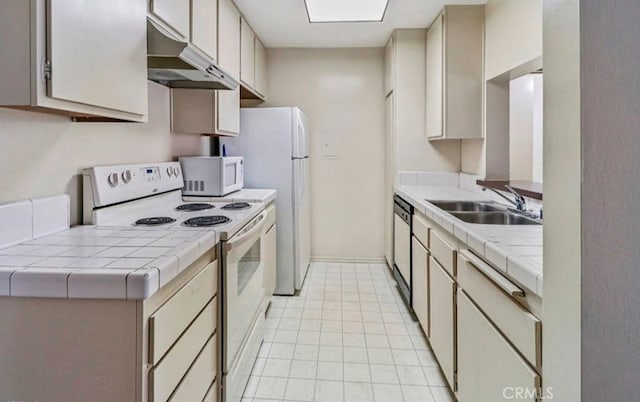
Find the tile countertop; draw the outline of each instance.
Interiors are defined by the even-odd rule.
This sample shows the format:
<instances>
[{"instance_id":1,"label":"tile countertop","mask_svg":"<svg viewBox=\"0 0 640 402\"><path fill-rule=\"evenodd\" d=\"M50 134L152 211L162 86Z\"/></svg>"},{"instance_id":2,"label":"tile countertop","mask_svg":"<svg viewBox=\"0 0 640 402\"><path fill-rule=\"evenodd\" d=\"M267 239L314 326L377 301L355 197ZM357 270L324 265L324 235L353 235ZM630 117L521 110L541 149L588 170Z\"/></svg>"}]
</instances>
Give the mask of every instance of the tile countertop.
<instances>
[{"instance_id":1,"label":"tile countertop","mask_svg":"<svg viewBox=\"0 0 640 402\"><path fill-rule=\"evenodd\" d=\"M464 222L426 201L426 199L443 201L450 200L487 201L492 199L484 195L454 187L406 186L396 186L394 192L413 205L415 209L432 219L464 243L477 254L482 256L500 270L506 276L517 282L538 296L542 297L543 283L543 253L542 244L543 235L542 226L517 226L472 224Z\"/></svg>"},{"instance_id":2,"label":"tile countertop","mask_svg":"<svg viewBox=\"0 0 640 402\"><path fill-rule=\"evenodd\" d=\"M26 297L117 299L135 299L140 300L148 298L196 260L201 255L216 245L219 239L214 231L190 228L182 228L167 230L156 228L104 226L77 226L57 233L32 240L28 240L7 248L0 249L0 296Z\"/></svg>"}]
</instances>

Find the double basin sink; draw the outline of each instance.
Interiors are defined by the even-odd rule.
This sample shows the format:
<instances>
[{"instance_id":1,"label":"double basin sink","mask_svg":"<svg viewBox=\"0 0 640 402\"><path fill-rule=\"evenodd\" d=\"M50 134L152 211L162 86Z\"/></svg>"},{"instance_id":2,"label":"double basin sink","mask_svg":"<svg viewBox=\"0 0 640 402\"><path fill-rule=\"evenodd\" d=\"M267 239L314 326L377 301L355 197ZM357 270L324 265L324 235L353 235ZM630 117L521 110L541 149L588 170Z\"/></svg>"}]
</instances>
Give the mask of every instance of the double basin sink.
<instances>
[{"instance_id":1,"label":"double basin sink","mask_svg":"<svg viewBox=\"0 0 640 402\"><path fill-rule=\"evenodd\" d=\"M498 203L488 202L460 201L438 201L426 200L435 206L449 213L455 217L467 223L480 224L503 225L542 225L541 221L513 212Z\"/></svg>"}]
</instances>

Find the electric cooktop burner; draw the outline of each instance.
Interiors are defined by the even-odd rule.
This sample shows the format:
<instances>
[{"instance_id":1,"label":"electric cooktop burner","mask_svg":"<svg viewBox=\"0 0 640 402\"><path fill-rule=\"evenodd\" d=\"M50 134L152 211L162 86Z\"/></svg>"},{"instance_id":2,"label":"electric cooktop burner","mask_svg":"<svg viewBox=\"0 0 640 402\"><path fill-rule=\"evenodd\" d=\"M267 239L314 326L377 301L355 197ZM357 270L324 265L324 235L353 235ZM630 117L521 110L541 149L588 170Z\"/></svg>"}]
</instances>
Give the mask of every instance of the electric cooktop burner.
<instances>
[{"instance_id":1,"label":"electric cooktop burner","mask_svg":"<svg viewBox=\"0 0 640 402\"><path fill-rule=\"evenodd\" d=\"M176 210L181 211L187 211L191 212L200 211L211 209L215 208L214 207L213 205L204 203L191 203L189 204L183 204L177 207Z\"/></svg>"},{"instance_id":2,"label":"electric cooktop burner","mask_svg":"<svg viewBox=\"0 0 640 402\"><path fill-rule=\"evenodd\" d=\"M251 208L250 204L245 202L237 202L233 203L227 204L226 205L222 207L222 209L227 210L242 210Z\"/></svg>"},{"instance_id":3,"label":"electric cooktop burner","mask_svg":"<svg viewBox=\"0 0 640 402\"><path fill-rule=\"evenodd\" d=\"M205 227L223 224L231 222L231 219L225 216L202 216L198 217L191 218L183 222L183 225L193 227Z\"/></svg>"},{"instance_id":4,"label":"electric cooktop burner","mask_svg":"<svg viewBox=\"0 0 640 402\"><path fill-rule=\"evenodd\" d=\"M150 218L145 218L137 220L134 225L147 226L155 226L167 224L175 222L176 220L172 218L168 217L148 217Z\"/></svg>"}]
</instances>

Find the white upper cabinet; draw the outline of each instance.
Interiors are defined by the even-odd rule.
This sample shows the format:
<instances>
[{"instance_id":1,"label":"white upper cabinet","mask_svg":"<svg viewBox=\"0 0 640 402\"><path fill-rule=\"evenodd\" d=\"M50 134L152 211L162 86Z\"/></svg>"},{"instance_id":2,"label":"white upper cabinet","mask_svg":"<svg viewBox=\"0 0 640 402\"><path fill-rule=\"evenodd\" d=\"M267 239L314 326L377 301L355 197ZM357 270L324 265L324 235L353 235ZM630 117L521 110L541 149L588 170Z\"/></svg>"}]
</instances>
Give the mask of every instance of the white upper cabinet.
<instances>
[{"instance_id":1,"label":"white upper cabinet","mask_svg":"<svg viewBox=\"0 0 640 402\"><path fill-rule=\"evenodd\" d=\"M241 40L240 33L240 13L231 0L219 0L218 7L218 61L219 65L224 71L235 79L239 79L240 75L240 44Z\"/></svg>"},{"instance_id":2,"label":"white upper cabinet","mask_svg":"<svg viewBox=\"0 0 640 402\"><path fill-rule=\"evenodd\" d=\"M217 56L217 0L191 0L191 43L216 61Z\"/></svg>"},{"instance_id":3,"label":"white upper cabinet","mask_svg":"<svg viewBox=\"0 0 640 402\"><path fill-rule=\"evenodd\" d=\"M241 18L241 24L240 28L241 32L241 69L240 78L243 84L244 84L251 88L255 88L255 34L244 18Z\"/></svg>"},{"instance_id":4,"label":"white upper cabinet","mask_svg":"<svg viewBox=\"0 0 640 402\"><path fill-rule=\"evenodd\" d=\"M239 87L232 91L216 91L216 116L215 114L216 129L215 133L217 134L229 136L237 136L240 131L240 87Z\"/></svg>"},{"instance_id":5,"label":"white upper cabinet","mask_svg":"<svg viewBox=\"0 0 640 402\"><path fill-rule=\"evenodd\" d=\"M81 2L63 1L39 1L7 0L0 2L0 34L4 56L0 62L0 105L10 107L58 113L78 118L108 118L131 121L147 121L148 96L146 56L146 28L147 8L145 0L95 0L89 8Z\"/></svg>"},{"instance_id":6,"label":"white upper cabinet","mask_svg":"<svg viewBox=\"0 0 640 402\"><path fill-rule=\"evenodd\" d=\"M154 17L160 20L167 26L172 29L186 40L189 40L190 36L190 0L149 0L149 13ZM198 3L198 0L194 0L194 3Z\"/></svg>"},{"instance_id":7,"label":"white upper cabinet","mask_svg":"<svg viewBox=\"0 0 640 402\"><path fill-rule=\"evenodd\" d=\"M240 77L243 88L242 95L243 99L255 99L264 100L266 97L267 76L266 69L266 52L264 46L253 30L246 20L242 17L241 22L241 70Z\"/></svg>"},{"instance_id":8,"label":"white upper cabinet","mask_svg":"<svg viewBox=\"0 0 640 402\"><path fill-rule=\"evenodd\" d=\"M426 135L429 140L438 139L455 139L482 138L483 50L484 24L484 6L446 6L427 31L426 44Z\"/></svg>"},{"instance_id":9,"label":"white upper cabinet","mask_svg":"<svg viewBox=\"0 0 640 402\"><path fill-rule=\"evenodd\" d=\"M443 46L444 29L443 24L444 15L442 13L434 22L427 32L426 43L426 72L427 76L426 83L426 130L428 138L439 137L443 137L443 87L444 83L443 70L444 59Z\"/></svg>"},{"instance_id":10,"label":"white upper cabinet","mask_svg":"<svg viewBox=\"0 0 640 402\"><path fill-rule=\"evenodd\" d=\"M255 39L255 88L256 92L264 98L268 97L267 96L267 69L266 50L263 44L257 36Z\"/></svg>"}]
</instances>

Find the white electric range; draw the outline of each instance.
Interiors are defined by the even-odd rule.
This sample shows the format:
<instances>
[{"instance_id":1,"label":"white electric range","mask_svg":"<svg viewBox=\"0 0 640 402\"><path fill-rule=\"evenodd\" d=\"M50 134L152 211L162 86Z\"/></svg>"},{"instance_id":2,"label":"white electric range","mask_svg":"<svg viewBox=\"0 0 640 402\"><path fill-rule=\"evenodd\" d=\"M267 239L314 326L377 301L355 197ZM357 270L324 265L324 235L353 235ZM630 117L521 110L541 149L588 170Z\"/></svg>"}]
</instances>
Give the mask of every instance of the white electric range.
<instances>
[{"instance_id":1,"label":"white electric range","mask_svg":"<svg viewBox=\"0 0 640 402\"><path fill-rule=\"evenodd\" d=\"M264 281L264 254L262 250L262 236L266 219L265 204L258 202L188 202L183 200L181 191L184 185L179 162L103 166L86 169L83 174L84 223L102 226L132 226L168 231L201 230L205 229L215 232L220 245L221 263L220 275L223 328L222 346L223 393L226 402L240 402L260 346L264 338L264 325L266 304Z\"/></svg>"}]
</instances>

